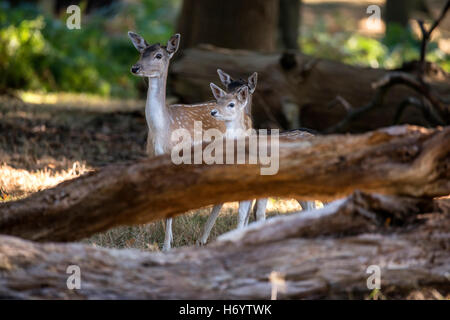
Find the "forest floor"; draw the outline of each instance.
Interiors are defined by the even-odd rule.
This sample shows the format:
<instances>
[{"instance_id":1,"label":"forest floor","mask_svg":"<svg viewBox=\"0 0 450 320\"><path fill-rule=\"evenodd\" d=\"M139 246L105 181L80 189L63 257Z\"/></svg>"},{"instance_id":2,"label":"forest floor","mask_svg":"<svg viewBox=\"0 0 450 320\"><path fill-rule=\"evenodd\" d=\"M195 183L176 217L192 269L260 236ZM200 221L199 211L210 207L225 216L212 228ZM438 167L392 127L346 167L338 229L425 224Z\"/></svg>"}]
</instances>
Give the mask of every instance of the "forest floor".
<instances>
[{"instance_id":1,"label":"forest floor","mask_svg":"<svg viewBox=\"0 0 450 320\"><path fill-rule=\"evenodd\" d=\"M135 160L145 157L144 149L147 131L143 111L144 101L107 100L90 96L71 94L48 94L44 95L23 93L20 99L0 95L0 201L10 201L26 197L35 192L52 187L64 181L75 178L83 174L110 164ZM116 228L94 236L86 241L96 246L120 248L136 248L141 250L158 251L162 246L164 235L163 222L157 222L133 227L128 226ZM210 210L209 207L189 212L174 219L174 246L194 245L200 236ZM232 202L225 205L211 233L211 240L236 227L238 202ZM268 205L268 216L297 212L302 209L295 200L271 198Z\"/></svg>"},{"instance_id":2,"label":"forest floor","mask_svg":"<svg viewBox=\"0 0 450 320\"><path fill-rule=\"evenodd\" d=\"M137 160L145 157L144 149L146 136L146 125L143 112L144 101L105 100L100 98L71 94L49 94L43 95L26 93L20 95L20 99L0 94L0 202L16 200L58 184L109 164ZM96 246L115 248L133 248L145 251L159 251L162 246L164 235L163 223L160 221L143 225L119 227L81 241ZM202 208L174 218L173 226L175 247L195 244L207 219L210 208ZM236 227L238 203L232 202L225 205L211 233L210 240ZM388 296L377 290L368 295L366 299L449 299L433 288L419 288L400 296ZM268 206L268 217L280 214L293 214L302 209L295 200L289 199L270 198Z\"/></svg>"}]
</instances>

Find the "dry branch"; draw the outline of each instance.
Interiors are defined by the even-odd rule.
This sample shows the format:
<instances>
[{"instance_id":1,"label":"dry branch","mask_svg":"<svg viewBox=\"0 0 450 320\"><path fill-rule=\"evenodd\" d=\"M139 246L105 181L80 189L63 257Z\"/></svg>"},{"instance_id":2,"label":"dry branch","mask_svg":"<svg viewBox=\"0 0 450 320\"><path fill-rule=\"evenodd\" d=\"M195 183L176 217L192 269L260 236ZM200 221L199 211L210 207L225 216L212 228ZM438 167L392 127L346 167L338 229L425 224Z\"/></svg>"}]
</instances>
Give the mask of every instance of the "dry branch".
<instances>
[{"instance_id":1,"label":"dry branch","mask_svg":"<svg viewBox=\"0 0 450 320\"><path fill-rule=\"evenodd\" d=\"M18 236L27 239L39 241L70 241L77 240L119 225L141 224L180 214L192 209L218 203L271 196L290 197L306 200L329 200L343 197L358 189L363 191L397 195L406 195L418 197L432 197L450 194L450 127L438 129L424 129L419 127L401 126L388 128L360 135L340 135L317 137L308 139L291 137L280 141L279 173L275 175L260 175L260 165L173 165L170 156L162 156L135 163L111 166L35 194L22 200L0 204L0 233Z\"/></svg>"},{"instance_id":2,"label":"dry branch","mask_svg":"<svg viewBox=\"0 0 450 320\"><path fill-rule=\"evenodd\" d=\"M380 107L386 99L388 92L398 85L404 85L410 88L419 94L427 102L428 108L419 101L420 110L429 124L433 126L449 124L450 118L450 107L441 102L439 97L430 88L427 84L421 81L414 76L404 72L389 72L380 79L373 83L372 86L376 91L372 100L365 105L357 108L351 107L342 97L336 97L335 101L339 102L344 105L347 112L346 116L336 124L325 130L326 133L345 132L353 122L370 111ZM405 109L405 103L411 104L411 98L413 102L419 99L412 96L408 100L404 100L400 103L395 115L393 123L399 120ZM412 105L418 106L417 103Z\"/></svg>"},{"instance_id":3,"label":"dry branch","mask_svg":"<svg viewBox=\"0 0 450 320\"><path fill-rule=\"evenodd\" d=\"M442 98L436 93L424 79L427 72L426 49L432 33L443 19L450 8L450 0L448 0L439 17L427 31L422 20L417 20L422 34L421 51L420 59L418 63L414 61L405 64L406 69L412 67L413 74L397 71L389 72L380 79L371 85L376 91L372 100L364 106L355 109L346 107L347 113L345 117L339 122L326 130L325 132L332 133L345 131L353 121L370 111L381 106L386 97L387 93L395 86L400 84L409 87L421 96L423 101L413 96L407 97L398 105L393 124L397 124L401 116L409 105L416 107L422 113L424 117L431 126L446 125L450 124L450 105L444 103ZM443 72L443 77L446 77L445 72Z\"/></svg>"},{"instance_id":4,"label":"dry branch","mask_svg":"<svg viewBox=\"0 0 450 320\"><path fill-rule=\"evenodd\" d=\"M442 21L450 8L450 0L447 1L440 14L438 18L436 19L428 30L425 27L423 20L417 20L422 36L421 48L420 53L420 68L419 77L422 81L426 66L426 52L429 41L433 32L439 25Z\"/></svg>"},{"instance_id":5,"label":"dry branch","mask_svg":"<svg viewBox=\"0 0 450 320\"><path fill-rule=\"evenodd\" d=\"M277 293L279 299L316 298L356 298L366 296L371 292L366 286L368 265L378 265L381 269L381 291L388 295L401 294L425 286L432 286L444 295L450 292L448 275L450 271L450 206L432 200L365 194L357 192L347 199L336 201L324 209L283 217L274 218L263 224L255 224L245 231L237 231L224 235L222 239L206 247L176 249L167 254L155 253L145 253L134 250L114 250L102 249L80 244L39 244L7 236L0 236L0 298L38 298L115 299L119 298L158 299L269 299L271 291L270 274L275 271L281 274L286 284L286 291ZM68 276L66 270L69 265L78 265L81 270L81 290L68 290L66 284Z\"/></svg>"}]
</instances>

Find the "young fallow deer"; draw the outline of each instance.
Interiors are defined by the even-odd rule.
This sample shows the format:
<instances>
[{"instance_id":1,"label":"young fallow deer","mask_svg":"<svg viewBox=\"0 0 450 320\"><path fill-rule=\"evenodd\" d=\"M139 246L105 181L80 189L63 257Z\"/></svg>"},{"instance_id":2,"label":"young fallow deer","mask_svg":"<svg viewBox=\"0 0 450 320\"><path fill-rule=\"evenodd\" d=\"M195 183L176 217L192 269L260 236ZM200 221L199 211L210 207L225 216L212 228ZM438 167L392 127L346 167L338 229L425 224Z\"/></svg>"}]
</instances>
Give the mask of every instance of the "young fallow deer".
<instances>
[{"instance_id":1,"label":"young fallow deer","mask_svg":"<svg viewBox=\"0 0 450 320\"><path fill-rule=\"evenodd\" d=\"M224 85L226 89L226 93L221 89L212 83L210 84L214 97L218 100L223 101L228 93L228 98L233 99L232 97L237 98L237 92L242 92L243 87L247 87L246 100L242 102L243 109L240 120L243 121L242 127L247 130L252 128L251 114L252 96L256 88L257 82L257 72L253 73L246 82L244 79L234 80L226 73L220 69L217 69L218 74L221 81ZM203 245L206 244L212 229L223 205L222 203L214 206L206 223L201 237L197 244ZM239 202L238 220L237 229L242 228L248 224L248 221L252 207L253 199ZM268 199L257 199L255 206L256 217L258 221L265 219L265 212ZM227 129L225 136L232 134Z\"/></svg>"},{"instance_id":2,"label":"young fallow deer","mask_svg":"<svg viewBox=\"0 0 450 320\"><path fill-rule=\"evenodd\" d=\"M149 84L145 109L145 115L148 128L147 147L146 149L149 156L155 156L167 153L171 153L172 147L177 143L172 141L171 136L173 131L182 128L188 130L193 137L194 135L194 121L201 121L203 130L214 128L219 130L225 133L225 124L211 117L210 113L216 106L215 102L192 105L176 105L166 106L166 84L169 64L170 60L178 49L180 39L180 35L176 34L170 38L166 46L158 44L149 45L142 37L133 32L127 32L134 46L140 53L140 57L137 63L132 66L131 71L135 75L148 78ZM163 251L169 251L173 239L172 232L172 218L166 219L166 221ZM247 118L248 124L251 127L251 119ZM240 211L245 211L244 208Z\"/></svg>"},{"instance_id":3,"label":"young fallow deer","mask_svg":"<svg viewBox=\"0 0 450 320\"><path fill-rule=\"evenodd\" d=\"M235 80L228 74L222 70L218 69L219 78L226 89L227 93L231 94L242 88L243 85L247 85L249 91L248 100L243 111L250 117L252 117L251 109L252 105L252 95L256 89L257 81L257 72L254 73L249 77L247 83L244 79ZM205 229L201 238L200 243L205 244L217 217L221 207L221 205L214 206L214 208L205 226ZM250 215L251 206L252 202L244 201L240 202L240 207L238 228L248 224L248 220ZM267 203L268 199L258 199L255 204L254 213L257 221L265 220ZM315 208L315 204L314 201L307 201L297 200L301 206L303 210L310 210ZM213 90L214 97L220 98L220 92ZM244 213L247 207L249 211L247 214ZM245 222L241 219L246 216ZM233 109L236 114L238 109ZM224 122L229 124L229 120Z\"/></svg>"},{"instance_id":4,"label":"young fallow deer","mask_svg":"<svg viewBox=\"0 0 450 320\"><path fill-rule=\"evenodd\" d=\"M228 139L233 139L245 137L247 135L251 133L252 126L249 126L246 120L249 116L247 107L251 99L251 95L249 87L245 85L240 87L233 92L228 93L211 83L210 86L217 103L216 109L211 110L211 116L216 119L225 123L226 131L224 136ZM248 222L252 201L253 200L241 201L240 204L238 222L238 228L243 228ZM210 221L213 216L211 213L209 220L208 218L207 226L211 229L215 221ZM258 201L262 202L260 206L265 208L268 199L259 199ZM263 220L266 216L261 216L257 214L257 220ZM244 209L241 210L242 203L244 203Z\"/></svg>"},{"instance_id":5,"label":"young fallow deer","mask_svg":"<svg viewBox=\"0 0 450 320\"><path fill-rule=\"evenodd\" d=\"M249 117L253 120L252 113L252 104L253 94L256 89L257 81L257 73L255 72L249 77L247 82L242 79L236 80L219 68L217 71L220 79L222 83L225 87L227 92L231 93L235 91L243 85L247 85L249 89L249 100L244 110ZM257 220L265 220L265 215L267 204L268 198L264 199L258 199L255 204L255 208L254 212ZM248 220L244 224L248 224ZM249 214L246 216L249 217Z\"/></svg>"},{"instance_id":6,"label":"young fallow deer","mask_svg":"<svg viewBox=\"0 0 450 320\"><path fill-rule=\"evenodd\" d=\"M247 112L252 109L247 108L249 99L251 101L252 97L248 87L237 87L238 89L230 93L225 92L212 83L210 85L217 102L217 107L211 111L211 115L218 120L224 121L226 128L226 137L235 139L247 135L249 127L244 119L248 116ZM267 203L267 199L259 199L256 204L256 208L255 213L257 221L265 220L265 215ZM222 82L227 88L230 92L230 86L234 81L231 77L219 69L219 75ZM303 210L308 210L315 209L315 205L314 201L307 201L297 200L301 206ZM245 214L240 212L240 223L248 224L250 209L245 217ZM211 221L214 217L212 213L207 223L207 228L211 230L215 220Z\"/></svg>"},{"instance_id":7,"label":"young fallow deer","mask_svg":"<svg viewBox=\"0 0 450 320\"><path fill-rule=\"evenodd\" d=\"M219 69L217 70L220 79L222 83L226 88L227 92L232 92L244 84L246 84L244 80L234 80L230 75ZM256 208L255 213L257 220L264 220L267 203L267 199L261 199L256 202ZM248 85L250 93L252 94L256 88L257 79L256 72L250 77L249 77L247 85ZM315 209L315 201L307 201L297 200L301 206L303 210L308 210ZM251 110L252 102L252 95L249 96L249 101L245 108L245 112L252 118ZM279 134L283 137L283 131Z\"/></svg>"},{"instance_id":8,"label":"young fallow deer","mask_svg":"<svg viewBox=\"0 0 450 320\"><path fill-rule=\"evenodd\" d=\"M252 119L252 110L251 112L252 104L252 94L255 92L257 84L257 73L255 72L249 77L247 81L241 79L235 80L228 74L221 69L217 69L217 72L222 83L225 87L227 92L231 93L235 92L244 85L248 87L248 90L250 94L248 98L249 98L244 110L247 115Z\"/></svg>"}]
</instances>

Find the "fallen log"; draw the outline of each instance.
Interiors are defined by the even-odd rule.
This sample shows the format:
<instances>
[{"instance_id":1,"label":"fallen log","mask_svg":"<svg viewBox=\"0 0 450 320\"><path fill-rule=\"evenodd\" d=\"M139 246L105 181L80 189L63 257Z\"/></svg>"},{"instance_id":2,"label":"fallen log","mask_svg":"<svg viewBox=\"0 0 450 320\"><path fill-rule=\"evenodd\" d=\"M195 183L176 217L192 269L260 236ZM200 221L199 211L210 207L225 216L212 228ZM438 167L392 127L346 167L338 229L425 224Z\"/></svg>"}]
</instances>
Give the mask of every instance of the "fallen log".
<instances>
[{"instance_id":1,"label":"fallen log","mask_svg":"<svg viewBox=\"0 0 450 320\"><path fill-rule=\"evenodd\" d=\"M252 108L254 124L257 128L280 128L289 129L302 126L322 132L343 120L348 113L344 107L330 107L338 99L344 99L348 104L357 108L368 104L375 97L376 89L371 85L387 75L389 70L358 67L312 57L293 52L266 54L248 51L224 49L210 46L203 46L198 48L184 50L172 65L170 73L172 90L184 103L193 103L212 99L209 82L219 83L216 71L218 67L237 78L241 77L245 79L253 72L258 72L258 85L254 95ZM393 125L397 107L408 97L421 97L412 89L402 85L397 85L391 89L383 101L381 106L370 111L362 117L353 120L342 132L362 132ZM450 97L450 76L444 72L430 72L425 78L431 85L431 89L448 101ZM421 111L409 108L402 118L403 123L415 124L425 126L429 125Z\"/></svg>"},{"instance_id":2,"label":"fallen log","mask_svg":"<svg viewBox=\"0 0 450 320\"><path fill-rule=\"evenodd\" d=\"M35 194L22 200L0 204L0 233L37 241L71 241L81 239L119 225L141 224L177 215L192 209L218 203L271 196L289 197L305 200L330 200L343 197L358 189L368 192L419 197L436 197L450 194L450 127L431 129L409 126L401 126L383 129L360 135L336 135L280 140L279 155L279 172L275 175L260 175L260 165L174 165L168 155L161 156L134 163L111 166Z\"/></svg>"},{"instance_id":3,"label":"fallen log","mask_svg":"<svg viewBox=\"0 0 450 320\"><path fill-rule=\"evenodd\" d=\"M373 291L367 287L368 267L374 265L380 267L381 291L387 297L406 296L409 291L431 286L444 295L450 293L450 206L447 201L386 196L356 192L347 199L339 200L322 209L284 217L276 217L264 223L255 223L246 230L229 232L207 247L176 249L166 254L96 248L82 244L39 244L0 234L0 298L19 299L261 299L269 299L276 285L277 299L322 298L365 298ZM71 274L66 272L71 264L80 267L80 289L68 290L67 281ZM276 282L273 271L277 273Z\"/></svg>"}]
</instances>

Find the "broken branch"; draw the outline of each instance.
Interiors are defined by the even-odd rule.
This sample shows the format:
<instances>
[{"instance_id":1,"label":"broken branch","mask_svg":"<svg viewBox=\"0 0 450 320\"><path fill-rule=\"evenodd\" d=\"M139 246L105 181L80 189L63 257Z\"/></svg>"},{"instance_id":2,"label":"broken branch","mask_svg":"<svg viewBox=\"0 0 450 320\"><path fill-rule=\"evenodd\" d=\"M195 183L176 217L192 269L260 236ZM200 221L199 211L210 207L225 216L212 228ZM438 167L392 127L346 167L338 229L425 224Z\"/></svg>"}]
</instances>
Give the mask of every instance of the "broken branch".
<instances>
[{"instance_id":1,"label":"broken branch","mask_svg":"<svg viewBox=\"0 0 450 320\"><path fill-rule=\"evenodd\" d=\"M410 126L398 126L359 135L320 136L311 138L291 137L280 140L279 157L279 172L275 175L261 175L261 165L174 165L169 154L134 163L110 166L35 194L22 200L0 204L0 233L7 234L38 241L71 241L81 239L119 225L141 224L174 216L194 209L213 204L271 196L290 197L305 200L330 200L346 196L357 189L370 192L421 197L432 197L450 194L450 127L438 129L427 129Z\"/></svg>"},{"instance_id":2,"label":"broken branch","mask_svg":"<svg viewBox=\"0 0 450 320\"><path fill-rule=\"evenodd\" d=\"M379 266L381 273L381 286L383 294L403 294L420 286L432 286L445 295L449 292L448 277L450 270L450 218L448 210L439 212L432 200L355 193L347 199L337 201L322 209L301 214L274 218L265 223L254 224L246 230L226 234L218 241L206 247L176 249L166 254L140 252L136 250L120 250L96 248L82 244L39 244L7 236L0 236L0 298L23 299L270 299L272 290L271 273L277 272L279 280L285 282L285 291L277 293L279 299L344 298L363 298L372 291L367 286L367 268L372 265ZM81 290L69 290L66 284L69 276L66 272L68 265L77 265L81 272ZM398 228L396 223L407 224L408 228ZM389 218L397 222L387 224Z\"/></svg>"}]
</instances>

